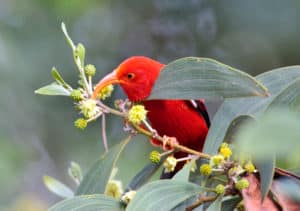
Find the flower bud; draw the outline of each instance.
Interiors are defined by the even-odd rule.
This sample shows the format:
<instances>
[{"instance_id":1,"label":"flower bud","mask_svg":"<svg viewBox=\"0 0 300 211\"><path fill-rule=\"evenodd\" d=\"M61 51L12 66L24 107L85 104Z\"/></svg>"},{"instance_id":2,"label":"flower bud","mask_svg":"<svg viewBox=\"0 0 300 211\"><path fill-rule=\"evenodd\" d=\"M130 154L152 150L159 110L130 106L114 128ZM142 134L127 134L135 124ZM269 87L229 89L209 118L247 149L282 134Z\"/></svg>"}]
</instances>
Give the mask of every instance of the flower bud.
<instances>
[{"instance_id":1,"label":"flower bud","mask_svg":"<svg viewBox=\"0 0 300 211\"><path fill-rule=\"evenodd\" d=\"M217 154L219 155L212 156L210 161L212 166L217 166L221 164L224 160L224 159L223 155Z\"/></svg>"},{"instance_id":2,"label":"flower bud","mask_svg":"<svg viewBox=\"0 0 300 211\"><path fill-rule=\"evenodd\" d=\"M136 194L136 193L137 192L132 190L127 192L121 197L121 201L125 203L126 204L127 204L133 199Z\"/></svg>"},{"instance_id":3,"label":"flower bud","mask_svg":"<svg viewBox=\"0 0 300 211\"><path fill-rule=\"evenodd\" d=\"M99 107L97 107L96 102L96 101L92 99L86 99L88 100L81 101L79 107L81 110L81 111L86 118L90 118L94 116L100 111Z\"/></svg>"},{"instance_id":4,"label":"flower bud","mask_svg":"<svg viewBox=\"0 0 300 211\"><path fill-rule=\"evenodd\" d=\"M222 143L219 149L219 153L224 156L225 159L229 158L232 154L232 153L231 149L230 149L228 144L226 143Z\"/></svg>"},{"instance_id":5,"label":"flower bud","mask_svg":"<svg viewBox=\"0 0 300 211\"><path fill-rule=\"evenodd\" d=\"M85 66L85 72L87 76L91 76L91 77L95 75L96 71L96 67L94 65L90 64L89 64Z\"/></svg>"},{"instance_id":6,"label":"flower bud","mask_svg":"<svg viewBox=\"0 0 300 211\"><path fill-rule=\"evenodd\" d=\"M81 118L77 119L74 123L75 127L76 127L82 130L86 128L87 124L87 121L85 119Z\"/></svg>"},{"instance_id":7,"label":"flower bud","mask_svg":"<svg viewBox=\"0 0 300 211\"><path fill-rule=\"evenodd\" d=\"M160 153L157 151L153 151L150 153L150 157L149 158L151 162L155 163L159 163L160 161Z\"/></svg>"},{"instance_id":8,"label":"flower bud","mask_svg":"<svg viewBox=\"0 0 300 211\"><path fill-rule=\"evenodd\" d=\"M215 192L220 195L224 193L225 191L225 186L221 184L218 184L215 188Z\"/></svg>"},{"instance_id":9,"label":"flower bud","mask_svg":"<svg viewBox=\"0 0 300 211\"><path fill-rule=\"evenodd\" d=\"M244 165L244 169L249 173L253 173L255 171L255 167L251 161L249 161Z\"/></svg>"},{"instance_id":10,"label":"flower bud","mask_svg":"<svg viewBox=\"0 0 300 211\"><path fill-rule=\"evenodd\" d=\"M119 199L121 196L123 192L122 183L120 181L114 180L110 180L107 185L104 193L105 195L110 196L116 199Z\"/></svg>"},{"instance_id":11,"label":"flower bud","mask_svg":"<svg viewBox=\"0 0 300 211\"><path fill-rule=\"evenodd\" d=\"M168 156L168 158L164 161L163 165L165 169L165 173L173 172L174 171L177 164L177 159L173 156Z\"/></svg>"},{"instance_id":12,"label":"flower bud","mask_svg":"<svg viewBox=\"0 0 300 211\"><path fill-rule=\"evenodd\" d=\"M200 173L206 176L210 175L212 172L212 167L208 164L202 164L200 167Z\"/></svg>"},{"instance_id":13,"label":"flower bud","mask_svg":"<svg viewBox=\"0 0 300 211\"><path fill-rule=\"evenodd\" d=\"M112 92L113 92L114 88L113 85L109 85L100 90L97 96L98 99L104 100L109 97L110 97Z\"/></svg>"},{"instance_id":14,"label":"flower bud","mask_svg":"<svg viewBox=\"0 0 300 211\"><path fill-rule=\"evenodd\" d=\"M73 90L70 94L70 96L73 100L78 101L82 100L83 98L83 96L80 90L74 89L76 90Z\"/></svg>"},{"instance_id":15,"label":"flower bud","mask_svg":"<svg viewBox=\"0 0 300 211\"><path fill-rule=\"evenodd\" d=\"M139 124L144 120L146 119L147 109L146 111L143 105L135 105L129 110L128 114L128 118L129 122L133 123L134 124Z\"/></svg>"},{"instance_id":16,"label":"flower bud","mask_svg":"<svg viewBox=\"0 0 300 211\"><path fill-rule=\"evenodd\" d=\"M237 189L241 191L241 190L249 187L249 181L246 179L244 178L236 182L235 187Z\"/></svg>"}]
</instances>

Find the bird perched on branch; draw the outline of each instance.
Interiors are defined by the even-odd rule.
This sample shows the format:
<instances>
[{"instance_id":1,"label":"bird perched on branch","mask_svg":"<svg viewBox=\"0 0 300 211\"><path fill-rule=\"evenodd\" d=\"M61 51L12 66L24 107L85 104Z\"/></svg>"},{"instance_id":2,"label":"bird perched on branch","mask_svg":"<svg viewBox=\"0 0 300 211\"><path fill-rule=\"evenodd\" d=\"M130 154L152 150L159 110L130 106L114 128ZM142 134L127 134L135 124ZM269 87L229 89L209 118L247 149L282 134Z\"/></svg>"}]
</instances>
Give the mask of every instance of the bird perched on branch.
<instances>
[{"instance_id":1,"label":"bird perched on branch","mask_svg":"<svg viewBox=\"0 0 300 211\"><path fill-rule=\"evenodd\" d=\"M96 86L92 97L95 98L100 90L111 84L119 84L126 94L129 100L133 102L139 102L143 104L148 112L147 115L152 127L157 131L159 135L164 135L177 138L178 143L185 146L201 152L203 147L210 123L208 114L203 100L147 100L154 85L165 65L159 62L149 58L141 56L133 56L124 61L112 72L104 77ZM174 156L177 158L184 157L188 154L182 152L176 152ZM161 142L152 138L151 141L154 145L161 145ZM177 166L175 172L178 171L181 166Z\"/></svg>"}]
</instances>

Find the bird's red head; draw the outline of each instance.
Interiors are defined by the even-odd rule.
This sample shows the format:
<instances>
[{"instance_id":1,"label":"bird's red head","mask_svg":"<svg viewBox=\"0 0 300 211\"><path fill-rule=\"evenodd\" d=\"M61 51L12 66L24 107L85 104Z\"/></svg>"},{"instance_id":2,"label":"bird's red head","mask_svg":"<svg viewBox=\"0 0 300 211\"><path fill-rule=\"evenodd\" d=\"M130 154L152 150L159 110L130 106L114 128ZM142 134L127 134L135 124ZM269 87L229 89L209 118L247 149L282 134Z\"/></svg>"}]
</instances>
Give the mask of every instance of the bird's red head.
<instances>
[{"instance_id":1,"label":"bird's red head","mask_svg":"<svg viewBox=\"0 0 300 211\"><path fill-rule=\"evenodd\" d=\"M164 65L156 61L146 57L140 56L135 56L127 59L120 64L114 71L107 75L96 85L92 98L96 98L98 92L106 86L112 84L120 84L120 85L131 101L140 101L146 99L150 94L153 86L155 82L159 75L160 71Z\"/></svg>"}]
</instances>

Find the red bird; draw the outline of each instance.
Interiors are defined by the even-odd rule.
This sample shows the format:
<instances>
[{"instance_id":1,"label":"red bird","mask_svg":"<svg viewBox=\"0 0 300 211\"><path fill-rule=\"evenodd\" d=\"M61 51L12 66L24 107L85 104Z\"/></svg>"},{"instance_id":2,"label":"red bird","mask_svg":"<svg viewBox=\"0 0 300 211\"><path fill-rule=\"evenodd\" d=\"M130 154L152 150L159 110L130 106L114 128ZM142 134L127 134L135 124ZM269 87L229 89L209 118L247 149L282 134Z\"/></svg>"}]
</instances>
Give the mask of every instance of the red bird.
<instances>
[{"instance_id":1,"label":"red bird","mask_svg":"<svg viewBox=\"0 0 300 211\"><path fill-rule=\"evenodd\" d=\"M152 126L161 136L165 135L171 137L176 137L178 143L195 150L202 151L203 147L210 123L207 111L203 102L203 100L194 101L184 100L147 100L156 81L161 71L165 65L146 57L140 56L135 56L127 59L120 64L114 71L103 78L96 86L93 95L93 99L101 89L110 84L119 84L122 88L130 101L143 103L147 111L148 111L147 116ZM186 156L186 153L178 152L174 156L178 158ZM152 139L151 142L156 145L161 145L159 141Z\"/></svg>"}]
</instances>

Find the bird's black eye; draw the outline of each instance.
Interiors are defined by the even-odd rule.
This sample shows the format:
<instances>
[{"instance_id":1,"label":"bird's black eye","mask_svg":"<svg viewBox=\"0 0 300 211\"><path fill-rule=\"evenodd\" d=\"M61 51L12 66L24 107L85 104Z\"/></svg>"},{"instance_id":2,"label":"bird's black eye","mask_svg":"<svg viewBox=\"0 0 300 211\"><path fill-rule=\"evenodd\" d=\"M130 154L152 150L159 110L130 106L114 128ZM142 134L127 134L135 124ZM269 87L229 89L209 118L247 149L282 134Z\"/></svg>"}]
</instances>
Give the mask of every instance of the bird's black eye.
<instances>
[{"instance_id":1,"label":"bird's black eye","mask_svg":"<svg viewBox=\"0 0 300 211\"><path fill-rule=\"evenodd\" d=\"M132 79L134 78L134 74L132 73L128 73L127 76L127 78L131 80Z\"/></svg>"}]
</instances>

